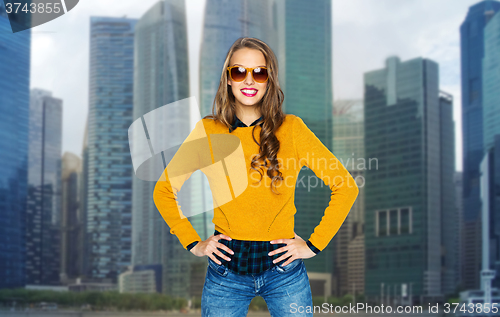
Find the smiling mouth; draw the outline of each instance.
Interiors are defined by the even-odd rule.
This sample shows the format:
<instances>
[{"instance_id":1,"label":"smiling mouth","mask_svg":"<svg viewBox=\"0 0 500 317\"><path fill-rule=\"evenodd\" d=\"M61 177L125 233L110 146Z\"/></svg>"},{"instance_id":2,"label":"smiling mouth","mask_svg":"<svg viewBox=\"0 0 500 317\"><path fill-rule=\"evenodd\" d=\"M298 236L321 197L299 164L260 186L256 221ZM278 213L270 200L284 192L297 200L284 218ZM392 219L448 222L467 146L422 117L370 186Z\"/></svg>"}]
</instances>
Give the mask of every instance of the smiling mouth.
<instances>
[{"instance_id":1,"label":"smiling mouth","mask_svg":"<svg viewBox=\"0 0 500 317\"><path fill-rule=\"evenodd\" d=\"M252 97L256 95L257 94L257 90L255 89L241 89L242 94L243 94L248 97Z\"/></svg>"}]
</instances>

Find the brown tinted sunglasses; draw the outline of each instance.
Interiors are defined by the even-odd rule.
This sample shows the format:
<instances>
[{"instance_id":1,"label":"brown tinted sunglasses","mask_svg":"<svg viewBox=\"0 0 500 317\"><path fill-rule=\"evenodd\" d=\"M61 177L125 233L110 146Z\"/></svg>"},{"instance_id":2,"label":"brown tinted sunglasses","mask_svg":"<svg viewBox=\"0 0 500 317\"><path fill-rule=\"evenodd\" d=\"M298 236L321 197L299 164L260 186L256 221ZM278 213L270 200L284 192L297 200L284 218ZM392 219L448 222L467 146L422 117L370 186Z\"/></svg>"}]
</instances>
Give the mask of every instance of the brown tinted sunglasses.
<instances>
[{"instance_id":1,"label":"brown tinted sunglasses","mask_svg":"<svg viewBox=\"0 0 500 317\"><path fill-rule=\"evenodd\" d=\"M269 76L268 75L268 71L266 67L261 67L247 68L240 66L230 66L232 67L227 67L232 81L239 82L243 81L247 77L247 72L251 72L254 80L258 83L263 83L267 81Z\"/></svg>"}]
</instances>

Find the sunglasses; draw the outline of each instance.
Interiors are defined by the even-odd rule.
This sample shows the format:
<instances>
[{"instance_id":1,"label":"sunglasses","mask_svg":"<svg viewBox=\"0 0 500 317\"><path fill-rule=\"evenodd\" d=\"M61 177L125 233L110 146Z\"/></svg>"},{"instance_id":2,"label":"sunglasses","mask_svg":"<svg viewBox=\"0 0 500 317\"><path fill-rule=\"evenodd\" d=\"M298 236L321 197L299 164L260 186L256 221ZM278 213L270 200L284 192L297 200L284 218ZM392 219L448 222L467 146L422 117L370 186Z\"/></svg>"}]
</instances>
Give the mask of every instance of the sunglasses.
<instances>
[{"instance_id":1,"label":"sunglasses","mask_svg":"<svg viewBox=\"0 0 500 317\"><path fill-rule=\"evenodd\" d=\"M251 72L253 78L255 82L260 83L265 83L268 79L268 72L266 67L261 67L247 68L240 66L230 66L232 67L227 67L232 81L239 82L243 81L246 77L248 71Z\"/></svg>"}]
</instances>

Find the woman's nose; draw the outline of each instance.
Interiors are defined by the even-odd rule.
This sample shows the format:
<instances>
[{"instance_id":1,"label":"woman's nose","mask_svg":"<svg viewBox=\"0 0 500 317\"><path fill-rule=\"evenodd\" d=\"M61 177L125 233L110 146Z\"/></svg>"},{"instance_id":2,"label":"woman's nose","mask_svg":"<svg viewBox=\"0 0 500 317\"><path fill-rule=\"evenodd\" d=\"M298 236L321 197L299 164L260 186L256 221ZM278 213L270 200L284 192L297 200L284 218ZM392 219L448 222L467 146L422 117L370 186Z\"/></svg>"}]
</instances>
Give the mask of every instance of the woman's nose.
<instances>
[{"instance_id":1,"label":"woman's nose","mask_svg":"<svg viewBox=\"0 0 500 317\"><path fill-rule=\"evenodd\" d=\"M245 79L245 84L253 84L254 80L253 79L252 73L251 72L247 72L247 75Z\"/></svg>"}]
</instances>

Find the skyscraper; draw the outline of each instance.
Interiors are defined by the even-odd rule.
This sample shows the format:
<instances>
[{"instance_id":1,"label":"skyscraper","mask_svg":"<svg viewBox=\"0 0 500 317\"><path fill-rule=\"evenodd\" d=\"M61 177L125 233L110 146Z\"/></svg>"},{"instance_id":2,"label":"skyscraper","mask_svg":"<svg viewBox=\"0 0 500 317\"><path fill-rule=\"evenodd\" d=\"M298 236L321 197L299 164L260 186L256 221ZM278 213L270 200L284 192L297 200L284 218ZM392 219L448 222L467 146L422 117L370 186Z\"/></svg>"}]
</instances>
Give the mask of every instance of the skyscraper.
<instances>
[{"instance_id":1,"label":"skyscraper","mask_svg":"<svg viewBox=\"0 0 500 317\"><path fill-rule=\"evenodd\" d=\"M490 176L490 188L498 188L500 181L499 173L500 169L500 107L500 16L498 11L491 19L484 29L484 51L482 80L483 84L483 119L484 125L483 129L484 155L489 155L492 174ZM490 208L490 232L488 236L490 240L490 252L488 268L497 272L493 281L493 286L500 287L500 199L498 191L489 190ZM484 285L483 281L480 285Z\"/></svg>"},{"instance_id":2,"label":"skyscraper","mask_svg":"<svg viewBox=\"0 0 500 317\"><path fill-rule=\"evenodd\" d=\"M60 275L61 263L60 259L61 217L61 162L62 140L62 99L54 98L50 91L39 89L32 89L30 99L29 152L28 187L28 200L26 224L26 268L27 284L56 285L60 283Z\"/></svg>"},{"instance_id":3,"label":"skyscraper","mask_svg":"<svg viewBox=\"0 0 500 317\"><path fill-rule=\"evenodd\" d=\"M459 225L460 221L459 219L460 213L456 205L455 169L455 127L453 119L453 96L441 90L439 97L440 155L441 164L440 168L441 172L441 204L442 220L441 225L442 255L442 290L443 294L451 294L455 292L460 283L460 253L459 255L461 233Z\"/></svg>"},{"instance_id":4,"label":"skyscraper","mask_svg":"<svg viewBox=\"0 0 500 317\"><path fill-rule=\"evenodd\" d=\"M23 287L25 283L25 225L27 186L29 118L30 56L31 40L31 30L12 33L11 24L16 21L9 22L3 2L0 2L0 60L9 62L0 62L0 76L2 84L0 88L0 135L0 146L1 150L0 161L0 220L0 288L13 287Z\"/></svg>"},{"instance_id":5,"label":"skyscraper","mask_svg":"<svg viewBox=\"0 0 500 317\"><path fill-rule=\"evenodd\" d=\"M491 297L491 287L500 288L500 257L499 253L500 249L499 243L500 239L500 196L495 189L500 187L500 134L496 134L491 145L485 154L481 163L481 200L482 204L481 221L482 234L481 237L481 290L485 292L485 296Z\"/></svg>"},{"instance_id":6,"label":"skyscraper","mask_svg":"<svg viewBox=\"0 0 500 317\"><path fill-rule=\"evenodd\" d=\"M333 114L332 69L332 36L331 15L332 9L330 0L315 1L313 6L310 2L295 0L276 0L273 10L273 22L277 31L276 38L277 48L272 47L278 56L280 85L285 93L284 106L285 113L299 116L323 143L328 148L332 150ZM321 220L325 210L329 203L332 192L312 170L304 167L299 176L295 196L295 204L297 208L295 219L295 232L305 240L307 240ZM328 295L331 290L326 290L324 286L329 284L334 268L334 237L329 245L322 252L305 262L309 273L318 273L318 275L309 274L313 295Z\"/></svg>"},{"instance_id":7,"label":"skyscraper","mask_svg":"<svg viewBox=\"0 0 500 317\"><path fill-rule=\"evenodd\" d=\"M89 250L88 276L96 281L117 283L118 274L126 270L131 261L131 204L132 176L133 172L128 142L128 128L132 122L133 100L134 30L136 19L105 17L90 17L90 62L88 142L88 157L87 228L87 238Z\"/></svg>"},{"instance_id":8,"label":"skyscraper","mask_svg":"<svg viewBox=\"0 0 500 317\"><path fill-rule=\"evenodd\" d=\"M202 40L200 51L200 64L199 68L200 78L200 104L201 118L212 113L212 107L219 84L223 65L228 51L232 44L240 37L254 37L264 41L273 48L277 47L275 40L275 27L272 20L274 11L272 6L273 1L261 0L240 0L232 1L206 0Z\"/></svg>"},{"instance_id":9,"label":"skyscraper","mask_svg":"<svg viewBox=\"0 0 500 317\"><path fill-rule=\"evenodd\" d=\"M496 13L484 28L484 57L482 61L482 78L483 116L483 135L484 153L488 152L489 148L493 147L495 134L500 134L500 74L499 70L500 66L500 54L497 53L500 51L500 14Z\"/></svg>"},{"instance_id":10,"label":"skyscraper","mask_svg":"<svg viewBox=\"0 0 500 317\"><path fill-rule=\"evenodd\" d=\"M463 171L455 171L454 177L454 181L455 195L456 199L454 205L457 210L458 217L458 221L456 231L460 233L459 236L459 246L456 252L458 255L459 262L458 263L458 270L459 274L458 281L462 288L463 286L463 278L464 274L463 269L464 265L463 247L465 238L463 232L463 227L464 229L463 222L463 199L461 199L463 190L462 187L462 177Z\"/></svg>"},{"instance_id":11,"label":"skyscraper","mask_svg":"<svg viewBox=\"0 0 500 317\"><path fill-rule=\"evenodd\" d=\"M466 18L460 27L461 48L462 104L463 163L464 234L468 237L464 240L464 255L465 259L464 266L464 287L469 288L479 288L480 254L481 248L476 247L480 244L480 222L479 218L481 205L480 200L479 167L484 151L483 124L483 69L482 62L484 55L484 28L495 13L500 10L500 2L488 0L477 3L470 7Z\"/></svg>"},{"instance_id":12,"label":"skyscraper","mask_svg":"<svg viewBox=\"0 0 500 317\"><path fill-rule=\"evenodd\" d=\"M82 249L82 254L79 265L81 266L79 270L82 278L89 278L90 276L89 264L90 260L90 241L87 234L88 228L88 214L87 210L88 192L88 174L89 169L88 142L88 116L85 127L85 128L81 160L81 172L79 176L79 211L81 214L82 227L80 233L79 243L78 247Z\"/></svg>"},{"instance_id":13,"label":"skyscraper","mask_svg":"<svg viewBox=\"0 0 500 317\"><path fill-rule=\"evenodd\" d=\"M166 105L189 97L189 70L185 2L181 0L166 0L155 3L138 21L136 28L134 87L134 97L133 120L144 120L144 114ZM183 248L176 236L170 233L170 229L161 216L153 201L153 193L156 182L144 180L134 175L133 182L133 266L162 264L162 293L189 298L190 270L190 262L194 260L194 256ZM175 111L164 117L165 121L158 122L155 126L146 125L148 137L156 133L155 128L173 132L164 135L164 144L173 147L181 144L184 140L179 137L190 132L190 108L181 109L176 107ZM184 211L188 210L191 203L191 194L179 199ZM182 193L189 193L190 189L187 183L182 189ZM162 169L156 179L160 178Z\"/></svg>"},{"instance_id":14,"label":"skyscraper","mask_svg":"<svg viewBox=\"0 0 500 317\"><path fill-rule=\"evenodd\" d=\"M83 253L81 234L83 222L82 214L80 210L79 193L79 175L81 175L81 159L76 155L69 152L65 152L62 158L62 173L61 177L62 181L61 190L61 266L61 283L68 283L81 276L81 264Z\"/></svg>"},{"instance_id":15,"label":"skyscraper","mask_svg":"<svg viewBox=\"0 0 500 317\"><path fill-rule=\"evenodd\" d=\"M333 121L333 153L344 165L358 183L360 190L358 197L344 223L335 237L335 262L333 292L336 296L343 296L348 293L362 293L364 288L364 205L364 173L361 167L364 159L364 105L363 100L334 100Z\"/></svg>"},{"instance_id":16,"label":"skyscraper","mask_svg":"<svg viewBox=\"0 0 500 317\"><path fill-rule=\"evenodd\" d=\"M365 172L366 177L365 190L365 236L366 262L365 295L380 300L380 293L401 295L400 290L406 288L415 298L402 298L410 303L423 303L427 300L431 301L442 296L441 271L441 220L442 214L441 201L443 194L441 144L438 64L432 60L417 58L402 62L396 57L391 57L386 60L385 68L364 73L365 97L365 147L367 164ZM452 165L452 160L444 163ZM453 183L447 185L453 189Z\"/></svg>"}]
</instances>

